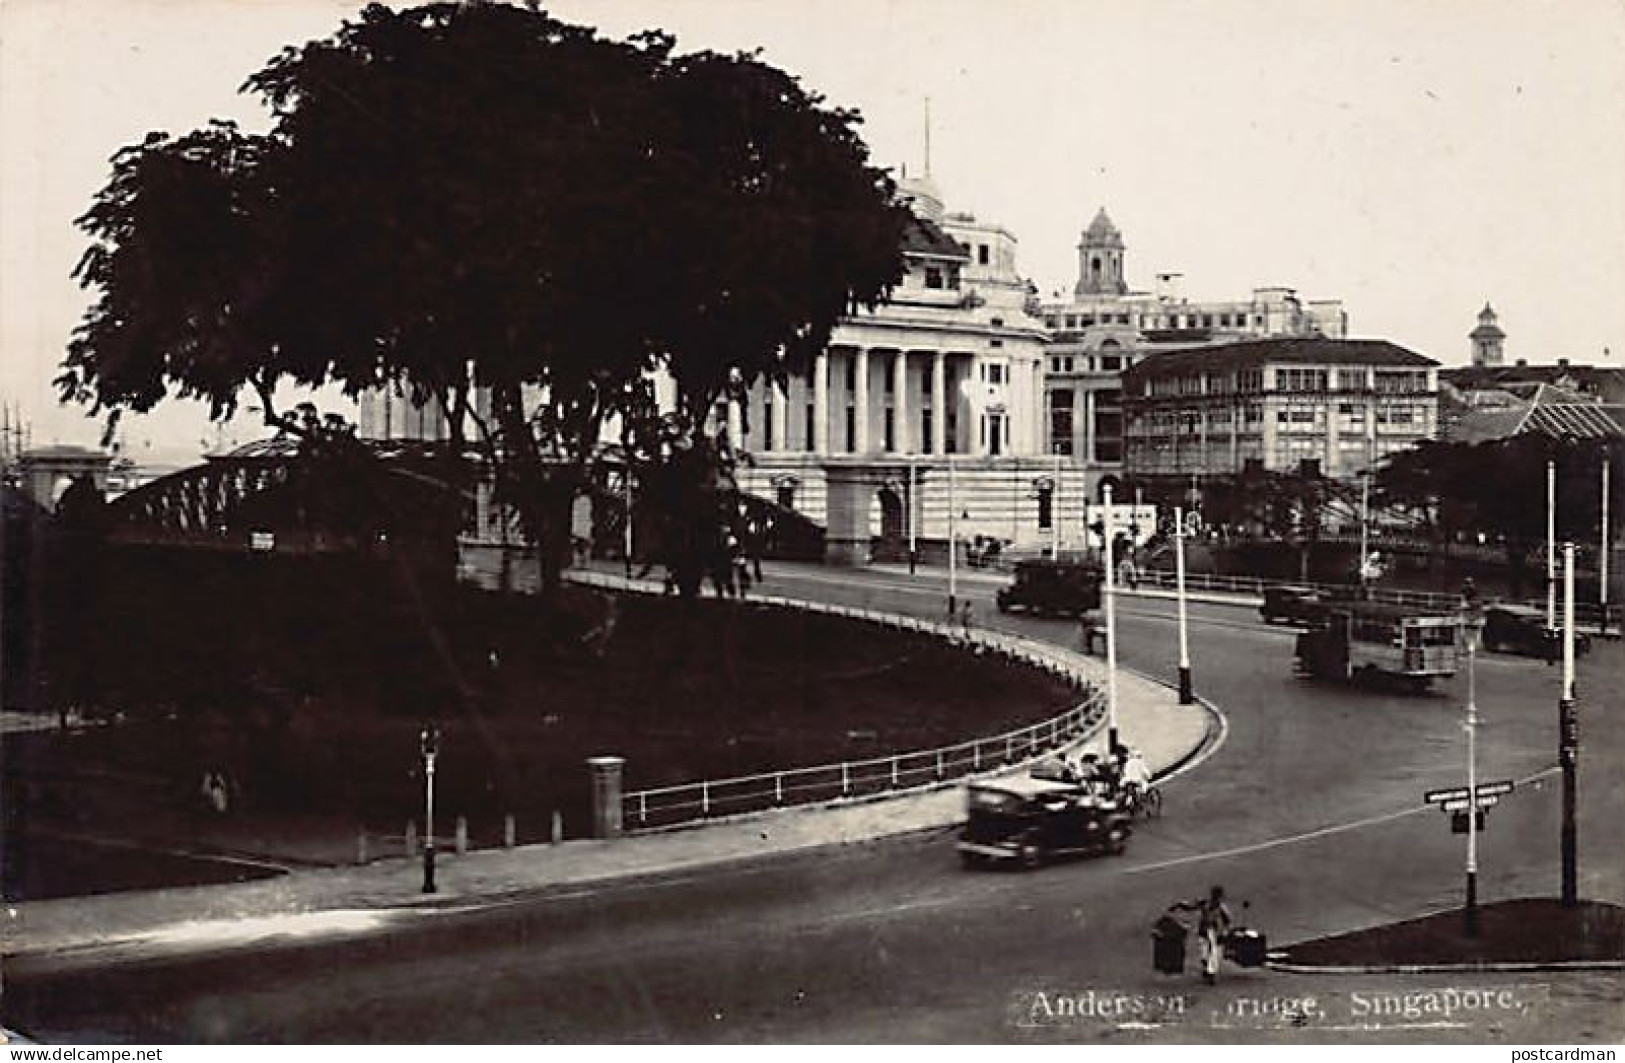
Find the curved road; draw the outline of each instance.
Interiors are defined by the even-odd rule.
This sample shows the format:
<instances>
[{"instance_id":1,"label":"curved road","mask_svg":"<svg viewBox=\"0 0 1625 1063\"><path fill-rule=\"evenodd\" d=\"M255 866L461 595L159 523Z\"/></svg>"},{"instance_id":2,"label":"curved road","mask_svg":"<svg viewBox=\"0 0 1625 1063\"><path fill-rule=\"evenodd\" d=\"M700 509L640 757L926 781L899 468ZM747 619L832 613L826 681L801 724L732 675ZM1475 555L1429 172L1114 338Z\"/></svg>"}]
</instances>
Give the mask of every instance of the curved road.
<instances>
[{"instance_id":1,"label":"curved road","mask_svg":"<svg viewBox=\"0 0 1625 1063\"><path fill-rule=\"evenodd\" d=\"M1460 903L1464 839L1419 800L1424 790L1463 782L1462 677L1425 696L1312 684L1291 675L1292 629L1265 627L1246 609L1193 605L1192 654L1198 692L1225 710L1230 735L1211 760L1167 785L1168 815L1142 829L1126 856L1053 866L1035 874L963 872L943 831L690 874L516 898L476 911L444 911L388 936L226 951L85 972L40 956L7 969L6 1021L40 1035L159 1041L439 1042L642 1041L985 1041L1430 1040L1581 1041L1625 1038L1625 976L1615 973L1448 976L1309 976L1228 969L1217 988L1151 973L1147 927L1170 899L1196 896L1216 881L1252 905L1246 916L1279 943L1423 914ZM1558 810L1555 764L1557 671L1535 660L1480 657L1480 778L1521 780L1479 837L1482 900L1556 893ZM1618 809L1625 808L1625 740L1602 706L1619 699L1623 648L1610 643L1582 661L1581 896L1625 902L1625 873L1616 849ZM943 608L941 579L786 567L769 573L773 590L933 616ZM1173 603L1130 597L1119 607L1121 664L1166 680L1174 675ZM968 584L978 620L1071 644L1075 623L997 616L987 580ZM1501 990L1471 1012L1404 1014L1405 993L1490 986Z\"/></svg>"}]
</instances>

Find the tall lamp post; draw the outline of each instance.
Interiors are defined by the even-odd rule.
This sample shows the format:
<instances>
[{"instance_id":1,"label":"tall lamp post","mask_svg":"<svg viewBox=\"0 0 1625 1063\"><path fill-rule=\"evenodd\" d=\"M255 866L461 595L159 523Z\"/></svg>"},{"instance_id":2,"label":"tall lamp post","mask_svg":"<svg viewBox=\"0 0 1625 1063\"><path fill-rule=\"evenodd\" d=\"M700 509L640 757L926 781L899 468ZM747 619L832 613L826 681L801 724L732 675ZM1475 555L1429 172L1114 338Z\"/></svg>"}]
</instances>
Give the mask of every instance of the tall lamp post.
<instances>
[{"instance_id":1,"label":"tall lamp post","mask_svg":"<svg viewBox=\"0 0 1625 1063\"><path fill-rule=\"evenodd\" d=\"M1546 530L1547 557L1546 604L1546 624L1548 631L1556 628L1556 592L1557 570L1555 533L1556 523L1556 469L1554 460L1548 460L1547 465L1547 489Z\"/></svg>"},{"instance_id":2,"label":"tall lamp post","mask_svg":"<svg viewBox=\"0 0 1625 1063\"><path fill-rule=\"evenodd\" d=\"M1478 725L1476 702L1476 650L1483 624L1482 611L1475 605L1469 605L1464 617L1467 655L1467 691L1465 729L1467 736L1467 843L1465 873L1465 932L1467 937L1477 937L1479 932L1479 917L1477 893L1477 839L1479 810L1477 802L1476 763L1476 732Z\"/></svg>"},{"instance_id":3,"label":"tall lamp post","mask_svg":"<svg viewBox=\"0 0 1625 1063\"><path fill-rule=\"evenodd\" d=\"M1112 488L1109 483L1101 487L1104 510L1102 529L1104 568L1104 606L1106 626L1108 737L1108 756L1118 748L1116 640L1115 619L1115 585L1113 549L1114 530Z\"/></svg>"},{"instance_id":4,"label":"tall lamp post","mask_svg":"<svg viewBox=\"0 0 1625 1063\"><path fill-rule=\"evenodd\" d=\"M1601 497L1599 557L1599 581L1600 633L1607 634L1609 614L1609 573L1610 551L1609 524L1610 459L1605 452L1601 466Z\"/></svg>"},{"instance_id":5,"label":"tall lamp post","mask_svg":"<svg viewBox=\"0 0 1625 1063\"><path fill-rule=\"evenodd\" d=\"M957 508L955 466L952 455L945 455L948 467L948 619L951 624L957 614L957 531L956 520Z\"/></svg>"},{"instance_id":6,"label":"tall lamp post","mask_svg":"<svg viewBox=\"0 0 1625 1063\"><path fill-rule=\"evenodd\" d=\"M1179 705L1191 705L1194 699L1189 653L1188 636L1184 538L1185 534L1185 515L1182 507L1175 507L1176 582L1178 611L1179 658L1178 675Z\"/></svg>"},{"instance_id":7,"label":"tall lamp post","mask_svg":"<svg viewBox=\"0 0 1625 1063\"><path fill-rule=\"evenodd\" d=\"M438 731L435 725L429 724L420 731L420 750L424 765L425 791L425 826L423 860L423 877L422 892L426 894L436 893L435 872L434 792L435 765L438 752Z\"/></svg>"},{"instance_id":8,"label":"tall lamp post","mask_svg":"<svg viewBox=\"0 0 1625 1063\"><path fill-rule=\"evenodd\" d=\"M918 557L917 530L917 519L916 514L918 505L917 462L911 455L908 459L908 489L907 493L908 511L908 528L909 544L908 549L909 571L911 576L916 573Z\"/></svg>"},{"instance_id":9,"label":"tall lamp post","mask_svg":"<svg viewBox=\"0 0 1625 1063\"><path fill-rule=\"evenodd\" d=\"M1561 905L1572 909L1577 903L1577 847L1576 800L1578 745L1578 722L1574 683L1575 661L1574 600L1574 544L1564 543L1564 562L1563 672L1560 705L1560 763L1562 775L1561 872Z\"/></svg>"}]
</instances>

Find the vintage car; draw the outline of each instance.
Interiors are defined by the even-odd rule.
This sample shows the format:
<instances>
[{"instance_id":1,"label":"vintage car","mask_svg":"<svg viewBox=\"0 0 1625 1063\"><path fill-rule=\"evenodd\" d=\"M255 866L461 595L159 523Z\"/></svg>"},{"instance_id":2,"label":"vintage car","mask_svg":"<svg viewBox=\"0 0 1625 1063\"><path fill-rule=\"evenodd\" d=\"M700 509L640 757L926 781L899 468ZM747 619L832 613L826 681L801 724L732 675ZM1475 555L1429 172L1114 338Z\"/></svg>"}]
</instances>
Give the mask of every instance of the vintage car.
<instances>
[{"instance_id":1,"label":"vintage car","mask_svg":"<svg viewBox=\"0 0 1625 1063\"><path fill-rule=\"evenodd\" d=\"M1081 616L1100 607L1100 588L1102 577L1099 566L1085 563L1049 560L1027 560L1016 563L1013 583L999 590L995 597L1000 613L1023 610L1036 614Z\"/></svg>"},{"instance_id":2,"label":"vintage car","mask_svg":"<svg viewBox=\"0 0 1625 1063\"><path fill-rule=\"evenodd\" d=\"M1266 625L1281 620L1311 625L1322 622L1327 616L1327 604L1318 592L1307 587L1288 585L1266 587L1260 614Z\"/></svg>"},{"instance_id":3,"label":"vintage car","mask_svg":"<svg viewBox=\"0 0 1625 1063\"><path fill-rule=\"evenodd\" d=\"M1037 868L1054 858L1074 855L1123 852L1133 829L1128 816L1094 787L1060 779L1025 776L969 784L967 788L967 820L959 835L958 850L966 866L1012 861L1027 869Z\"/></svg>"},{"instance_id":4,"label":"vintage car","mask_svg":"<svg viewBox=\"0 0 1625 1063\"><path fill-rule=\"evenodd\" d=\"M1484 624L1481 637L1481 644L1486 650L1524 654L1555 660L1562 655L1562 633L1560 629L1547 627L1544 611L1535 607L1512 604L1489 605L1483 610ZM1575 642L1576 654L1589 651L1590 641L1588 635L1577 632Z\"/></svg>"}]
</instances>

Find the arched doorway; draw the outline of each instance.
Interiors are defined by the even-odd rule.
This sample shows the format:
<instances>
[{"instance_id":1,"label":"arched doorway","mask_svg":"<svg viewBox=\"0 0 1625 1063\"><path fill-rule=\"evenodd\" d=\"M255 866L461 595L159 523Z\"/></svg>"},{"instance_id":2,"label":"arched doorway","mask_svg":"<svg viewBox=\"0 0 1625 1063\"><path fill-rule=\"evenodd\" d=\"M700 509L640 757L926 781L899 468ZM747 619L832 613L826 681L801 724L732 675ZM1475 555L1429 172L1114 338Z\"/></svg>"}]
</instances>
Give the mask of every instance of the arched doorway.
<instances>
[{"instance_id":1,"label":"arched doorway","mask_svg":"<svg viewBox=\"0 0 1625 1063\"><path fill-rule=\"evenodd\" d=\"M880 535L883 541L889 546L900 543L906 534L905 512L902 498L896 488L888 483L880 488L877 494L881 512Z\"/></svg>"}]
</instances>

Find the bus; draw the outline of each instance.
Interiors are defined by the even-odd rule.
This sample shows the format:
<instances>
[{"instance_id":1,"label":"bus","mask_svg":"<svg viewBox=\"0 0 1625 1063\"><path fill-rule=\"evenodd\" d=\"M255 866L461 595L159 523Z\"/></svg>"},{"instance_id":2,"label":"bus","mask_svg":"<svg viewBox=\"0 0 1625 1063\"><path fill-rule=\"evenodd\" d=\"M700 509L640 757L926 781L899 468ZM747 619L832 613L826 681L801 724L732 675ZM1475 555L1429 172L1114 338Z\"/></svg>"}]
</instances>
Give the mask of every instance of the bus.
<instances>
[{"instance_id":1,"label":"bus","mask_svg":"<svg viewBox=\"0 0 1625 1063\"><path fill-rule=\"evenodd\" d=\"M1298 635L1296 645L1296 669L1300 675L1348 680L1363 675L1384 675L1399 678L1420 690L1436 679L1455 675L1462 632L1459 615L1430 613L1411 607L1366 601L1331 602L1324 618L1312 628Z\"/></svg>"}]
</instances>

